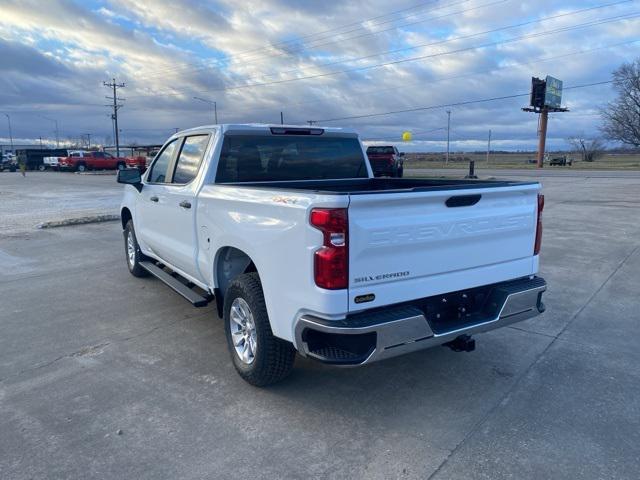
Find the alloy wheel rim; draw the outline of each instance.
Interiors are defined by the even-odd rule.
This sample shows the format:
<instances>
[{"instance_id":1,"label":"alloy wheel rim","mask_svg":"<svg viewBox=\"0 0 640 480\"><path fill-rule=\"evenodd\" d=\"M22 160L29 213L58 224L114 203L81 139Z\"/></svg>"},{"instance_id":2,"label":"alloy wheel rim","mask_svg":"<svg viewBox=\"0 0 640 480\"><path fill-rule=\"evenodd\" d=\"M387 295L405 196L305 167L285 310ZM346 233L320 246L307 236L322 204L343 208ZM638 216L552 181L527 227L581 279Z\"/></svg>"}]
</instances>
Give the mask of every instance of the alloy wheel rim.
<instances>
[{"instance_id":1,"label":"alloy wheel rim","mask_svg":"<svg viewBox=\"0 0 640 480\"><path fill-rule=\"evenodd\" d=\"M241 298L236 298L232 303L230 311L230 326L233 345L237 356L243 363L248 365L254 362L257 349L257 336L254 317L249 306L245 300Z\"/></svg>"},{"instance_id":2,"label":"alloy wheel rim","mask_svg":"<svg viewBox=\"0 0 640 480\"><path fill-rule=\"evenodd\" d=\"M135 247L131 233L128 233L127 238L127 253L129 264L132 268L135 263Z\"/></svg>"}]
</instances>

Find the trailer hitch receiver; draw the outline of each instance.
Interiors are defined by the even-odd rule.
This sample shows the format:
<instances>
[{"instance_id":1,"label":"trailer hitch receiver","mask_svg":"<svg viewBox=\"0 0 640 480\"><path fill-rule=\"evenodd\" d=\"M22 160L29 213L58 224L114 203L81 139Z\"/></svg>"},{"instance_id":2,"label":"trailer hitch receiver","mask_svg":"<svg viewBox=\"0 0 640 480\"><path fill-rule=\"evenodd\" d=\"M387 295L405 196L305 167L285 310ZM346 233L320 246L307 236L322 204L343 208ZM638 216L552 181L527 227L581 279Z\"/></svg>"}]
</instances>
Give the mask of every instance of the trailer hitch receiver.
<instances>
[{"instance_id":1,"label":"trailer hitch receiver","mask_svg":"<svg viewBox=\"0 0 640 480\"><path fill-rule=\"evenodd\" d=\"M471 352L475 350L475 339L472 339L470 335L460 335L453 340L442 345L448 347L455 352Z\"/></svg>"}]
</instances>

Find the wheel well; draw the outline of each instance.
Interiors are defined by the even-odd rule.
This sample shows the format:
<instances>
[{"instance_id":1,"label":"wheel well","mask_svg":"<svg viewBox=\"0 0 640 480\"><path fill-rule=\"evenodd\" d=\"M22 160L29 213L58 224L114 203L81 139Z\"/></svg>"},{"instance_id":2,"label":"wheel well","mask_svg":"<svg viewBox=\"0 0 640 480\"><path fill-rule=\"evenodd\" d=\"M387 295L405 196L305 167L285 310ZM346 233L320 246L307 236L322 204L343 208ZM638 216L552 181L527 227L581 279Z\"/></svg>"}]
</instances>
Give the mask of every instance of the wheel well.
<instances>
[{"instance_id":1,"label":"wheel well","mask_svg":"<svg viewBox=\"0 0 640 480\"><path fill-rule=\"evenodd\" d=\"M222 309L224 296L229 285L237 275L252 272L258 272L254 262L245 252L233 247L223 247L218 252L216 258L214 276L215 274L216 296L216 302L218 309L218 313L221 318L223 314Z\"/></svg>"},{"instance_id":2,"label":"wheel well","mask_svg":"<svg viewBox=\"0 0 640 480\"><path fill-rule=\"evenodd\" d=\"M127 223L132 219L131 211L126 207L122 209L121 214L121 220L123 230L125 228Z\"/></svg>"}]
</instances>

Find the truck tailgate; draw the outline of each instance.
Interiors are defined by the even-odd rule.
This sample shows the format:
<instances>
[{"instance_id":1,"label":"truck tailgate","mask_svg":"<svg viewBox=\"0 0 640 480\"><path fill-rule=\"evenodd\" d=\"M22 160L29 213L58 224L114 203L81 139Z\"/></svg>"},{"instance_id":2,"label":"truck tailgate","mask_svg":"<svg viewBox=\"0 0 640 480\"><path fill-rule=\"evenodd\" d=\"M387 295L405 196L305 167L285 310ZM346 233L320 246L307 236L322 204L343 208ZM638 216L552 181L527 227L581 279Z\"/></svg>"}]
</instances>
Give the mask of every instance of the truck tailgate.
<instances>
[{"instance_id":1,"label":"truck tailgate","mask_svg":"<svg viewBox=\"0 0 640 480\"><path fill-rule=\"evenodd\" d=\"M533 256L536 225L538 183L480 188L362 194L351 194L349 208L349 310L353 311L412 300L423 297L466 289L533 274L537 269L537 257Z\"/></svg>"}]
</instances>

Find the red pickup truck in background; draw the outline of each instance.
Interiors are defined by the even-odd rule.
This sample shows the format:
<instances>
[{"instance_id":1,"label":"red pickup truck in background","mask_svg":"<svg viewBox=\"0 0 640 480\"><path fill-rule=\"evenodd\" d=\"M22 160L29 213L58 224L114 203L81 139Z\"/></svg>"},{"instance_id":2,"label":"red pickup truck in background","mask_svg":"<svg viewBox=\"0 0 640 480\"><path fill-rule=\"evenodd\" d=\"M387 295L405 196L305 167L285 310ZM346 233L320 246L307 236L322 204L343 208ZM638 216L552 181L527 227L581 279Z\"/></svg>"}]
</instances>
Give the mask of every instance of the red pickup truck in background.
<instances>
[{"instance_id":1,"label":"red pickup truck in background","mask_svg":"<svg viewBox=\"0 0 640 480\"><path fill-rule=\"evenodd\" d=\"M126 157L126 168L135 168L139 169L141 173L144 173L155 156L158 152L161 146L148 146L144 147L140 147L133 149L132 156Z\"/></svg>"},{"instance_id":2,"label":"red pickup truck in background","mask_svg":"<svg viewBox=\"0 0 640 480\"><path fill-rule=\"evenodd\" d=\"M58 166L60 170L67 170L83 172L87 170L120 169L126 168L126 158L122 157L115 157L106 152L90 151L84 152L74 152L75 155L62 158L59 159Z\"/></svg>"},{"instance_id":3,"label":"red pickup truck in background","mask_svg":"<svg viewBox=\"0 0 640 480\"><path fill-rule=\"evenodd\" d=\"M404 153L400 153L395 146L369 146L367 149L367 155L375 177L385 176L394 177L403 177L403 161Z\"/></svg>"}]
</instances>

